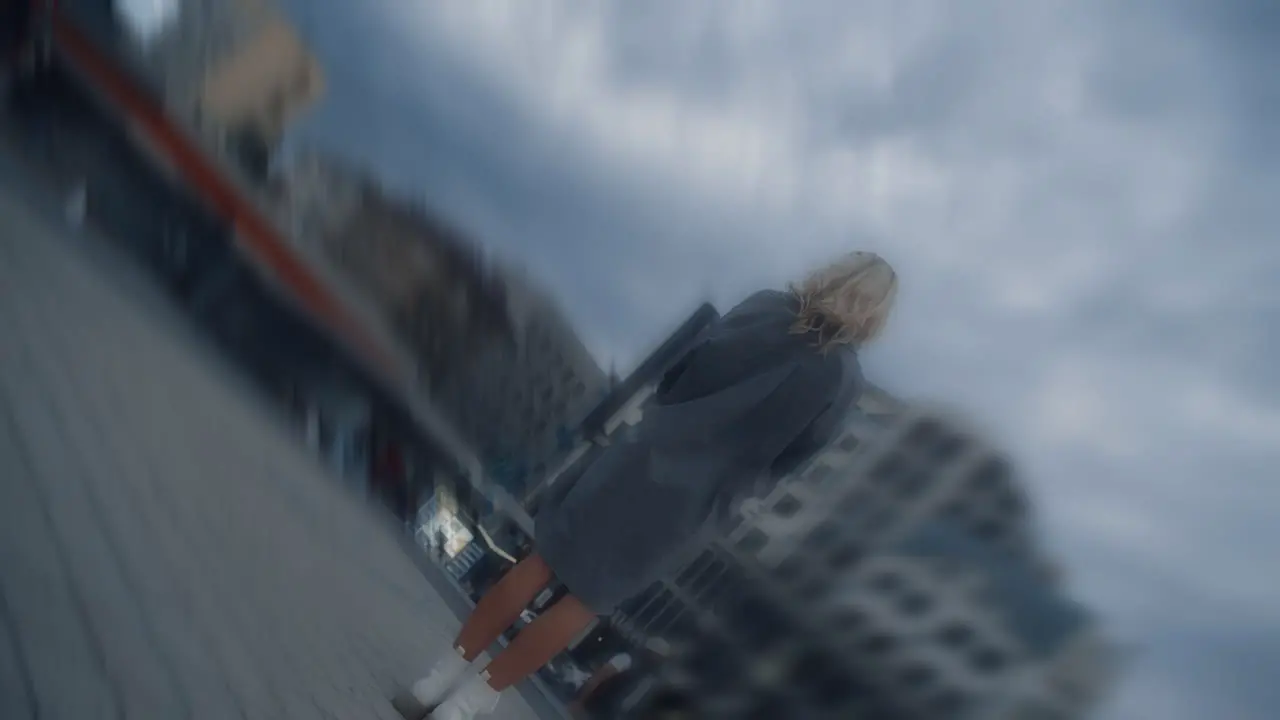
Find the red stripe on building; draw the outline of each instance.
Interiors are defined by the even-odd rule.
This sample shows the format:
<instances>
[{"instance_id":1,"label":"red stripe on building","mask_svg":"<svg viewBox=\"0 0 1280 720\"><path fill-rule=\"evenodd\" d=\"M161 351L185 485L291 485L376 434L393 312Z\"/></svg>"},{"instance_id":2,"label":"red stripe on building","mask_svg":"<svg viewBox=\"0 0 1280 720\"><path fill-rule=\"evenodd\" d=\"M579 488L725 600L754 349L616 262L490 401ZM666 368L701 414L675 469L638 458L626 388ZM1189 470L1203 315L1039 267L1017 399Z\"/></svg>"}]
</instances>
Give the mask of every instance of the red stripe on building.
<instances>
[{"instance_id":1,"label":"red stripe on building","mask_svg":"<svg viewBox=\"0 0 1280 720\"><path fill-rule=\"evenodd\" d=\"M308 313L356 350L363 361L370 363L388 379L398 379L397 364L355 317L296 254L272 222L227 179L213 161L183 133L167 115L163 107L122 70L112 56L98 47L61 12L52 17L54 45L102 96L140 130L158 153L176 170L184 182L220 216L232 222L236 244L289 291Z\"/></svg>"}]
</instances>

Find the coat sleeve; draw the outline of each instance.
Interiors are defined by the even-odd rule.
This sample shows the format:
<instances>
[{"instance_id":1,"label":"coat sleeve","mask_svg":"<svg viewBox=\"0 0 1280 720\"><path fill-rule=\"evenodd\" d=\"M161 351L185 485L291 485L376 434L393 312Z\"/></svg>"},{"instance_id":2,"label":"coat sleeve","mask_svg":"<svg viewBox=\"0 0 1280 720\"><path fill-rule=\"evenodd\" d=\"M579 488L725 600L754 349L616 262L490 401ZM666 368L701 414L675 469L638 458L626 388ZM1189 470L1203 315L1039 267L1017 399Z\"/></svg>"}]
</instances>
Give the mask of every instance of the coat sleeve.
<instances>
[{"instance_id":1,"label":"coat sleeve","mask_svg":"<svg viewBox=\"0 0 1280 720\"><path fill-rule=\"evenodd\" d=\"M797 469L827 445L837 434L849 412L861 395L863 382L855 355L850 354L843 362L840 374L832 389L831 398L814 417L785 447L771 462L752 477L744 479L728 493L717 498L715 509L717 521L725 520L740 502L749 497L765 497L781 479Z\"/></svg>"}]
</instances>

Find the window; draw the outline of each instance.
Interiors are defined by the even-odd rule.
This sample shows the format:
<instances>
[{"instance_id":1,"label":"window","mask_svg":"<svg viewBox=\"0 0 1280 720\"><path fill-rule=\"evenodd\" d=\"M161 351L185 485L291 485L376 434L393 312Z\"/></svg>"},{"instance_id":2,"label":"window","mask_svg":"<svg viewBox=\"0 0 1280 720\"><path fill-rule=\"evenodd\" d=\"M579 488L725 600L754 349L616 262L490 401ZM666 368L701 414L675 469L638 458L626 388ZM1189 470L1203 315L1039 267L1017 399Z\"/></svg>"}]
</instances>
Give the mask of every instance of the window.
<instances>
[{"instance_id":1,"label":"window","mask_svg":"<svg viewBox=\"0 0 1280 720\"><path fill-rule=\"evenodd\" d=\"M902 585L900 578L892 572L883 571L876 574L871 577L869 583L874 590L884 593L889 593L898 590Z\"/></svg>"},{"instance_id":2,"label":"window","mask_svg":"<svg viewBox=\"0 0 1280 720\"><path fill-rule=\"evenodd\" d=\"M820 483L832 475L834 471L830 466L822 463L815 463L806 471L805 476L806 480L816 483Z\"/></svg>"},{"instance_id":3,"label":"window","mask_svg":"<svg viewBox=\"0 0 1280 720\"><path fill-rule=\"evenodd\" d=\"M822 595L829 589L830 585L829 581L825 578L819 577L814 577L801 584L798 590L798 595L817 598Z\"/></svg>"},{"instance_id":4,"label":"window","mask_svg":"<svg viewBox=\"0 0 1280 720\"><path fill-rule=\"evenodd\" d=\"M923 665L910 665L902 670L900 677L903 685L910 689L918 690L932 683L935 678L935 672L930 668Z\"/></svg>"},{"instance_id":5,"label":"window","mask_svg":"<svg viewBox=\"0 0 1280 720\"><path fill-rule=\"evenodd\" d=\"M932 599L922 593L909 593L900 600L899 607L906 615L918 616L923 615L929 611L933 605Z\"/></svg>"},{"instance_id":6,"label":"window","mask_svg":"<svg viewBox=\"0 0 1280 720\"><path fill-rule=\"evenodd\" d=\"M786 559L776 568L775 573L779 578L785 582L789 582L794 581L802 577L805 565L804 561L800 555L794 555Z\"/></svg>"},{"instance_id":7,"label":"window","mask_svg":"<svg viewBox=\"0 0 1280 720\"><path fill-rule=\"evenodd\" d=\"M839 505L839 512L843 514L856 514L865 510L865 506L868 501L868 495L862 492L855 490L846 495Z\"/></svg>"},{"instance_id":8,"label":"window","mask_svg":"<svg viewBox=\"0 0 1280 720\"><path fill-rule=\"evenodd\" d=\"M877 633L869 637L864 641L862 646L865 652L872 655L884 655L893 651L896 646L895 642L892 637L884 634Z\"/></svg>"},{"instance_id":9,"label":"window","mask_svg":"<svg viewBox=\"0 0 1280 720\"><path fill-rule=\"evenodd\" d=\"M873 467L870 474L872 480L879 483L889 483L896 479L905 469L906 464L903 458L897 453L891 453L884 458Z\"/></svg>"},{"instance_id":10,"label":"window","mask_svg":"<svg viewBox=\"0 0 1280 720\"><path fill-rule=\"evenodd\" d=\"M1064 716L1059 712L1048 708L1038 705L1027 705L1018 709L1012 717L1016 720L1064 720Z\"/></svg>"},{"instance_id":11,"label":"window","mask_svg":"<svg viewBox=\"0 0 1280 720\"><path fill-rule=\"evenodd\" d=\"M987 541L995 541L1002 535L1003 527L996 521L988 519L980 522L976 525L974 530L976 535L981 539Z\"/></svg>"},{"instance_id":12,"label":"window","mask_svg":"<svg viewBox=\"0 0 1280 720\"><path fill-rule=\"evenodd\" d=\"M972 628L964 624L958 623L951 623L944 626L939 633L939 639L942 644L952 647L959 647L967 644L973 639L973 632Z\"/></svg>"},{"instance_id":13,"label":"window","mask_svg":"<svg viewBox=\"0 0 1280 720\"><path fill-rule=\"evenodd\" d=\"M954 560L946 559L936 559L930 562L930 567L934 575L939 578L948 580L952 580L958 577L963 573L964 569L962 565Z\"/></svg>"},{"instance_id":14,"label":"window","mask_svg":"<svg viewBox=\"0 0 1280 720\"><path fill-rule=\"evenodd\" d=\"M866 520L865 523L866 530L871 533L878 533L888 528L892 521L892 513L887 509L883 508L871 514Z\"/></svg>"},{"instance_id":15,"label":"window","mask_svg":"<svg viewBox=\"0 0 1280 720\"><path fill-rule=\"evenodd\" d=\"M935 445L931 458L936 463L944 463L954 460L964 448L964 443L959 437L947 435L943 438Z\"/></svg>"},{"instance_id":16,"label":"window","mask_svg":"<svg viewBox=\"0 0 1280 720\"><path fill-rule=\"evenodd\" d=\"M799 500L790 494L785 494L774 506L773 511L780 516L786 518L794 517L798 513L802 506Z\"/></svg>"},{"instance_id":17,"label":"window","mask_svg":"<svg viewBox=\"0 0 1280 720\"><path fill-rule=\"evenodd\" d=\"M942 432L940 425L935 420L925 420L918 423L907 433L906 442L914 446L923 447L931 444L937 441Z\"/></svg>"},{"instance_id":18,"label":"window","mask_svg":"<svg viewBox=\"0 0 1280 720\"><path fill-rule=\"evenodd\" d=\"M834 523L829 521L821 524L813 530L806 541L806 544L816 548L823 548L828 546L837 540L840 534L840 528Z\"/></svg>"},{"instance_id":19,"label":"window","mask_svg":"<svg viewBox=\"0 0 1280 720\"><path fill-rule=\"evenodd\" d=\"M744 552L750 554L755 554L764 548L768 543L768 537L761 530L753 528L738 542L738 548Z\"/></svg>"},{"instance_id":20,"label":"window","mask_svg":"<svg viewBox=\"0 0 1280 720\"><path fill-rule=\"evenodd\" d=\"M928 485L929 475L927 472L920 470L912 470L903 475L899 488L900 494L904 497L914 497Z\"/></svg>"},{"instance_id":21,"label":"window","mask_svg":"<svg viewBox=\"0 0 1280 720\"><path fill-rule=\"evenodd\" d=\"M969 481L972 487L984 490L988 490L1007 483L1009 474L1009 469L1006 463L1000 458L992 458L983 462L974 472Z\"/></svg>"},{"instance_id":22,"label":"window","mask_svg":"<svg viewBox=\"0 0 1280 720\"><path fill-rule=\"evenodd\" d=\"M957 717L963 712L967 703L964 695L955 690L950 689L937 693L929 702L929 717L936 717L940 719Z\"/></svg>"},{"instance_id":23,"label":"window","mask_svg":"<svg viewBox=\"0 0 1280 720\"><path fill-rule=\"evenodd\" d=\"M1021 498L1016 495L1012 490L1006 489L999 496L996 502L1000 512L1010 515L1020 513L1023 509L1023 504Z\"/></svg>"},{"instance_id":24,"label":"window","mask_svg":"<svg viewBox=\"0 0 1280 720\"><path fill-rule=\"evenodd\" d=\"M829 557L828 562L832 569L837 571L846 569L856 564L862 557L862 551L858 545L851 543L840 547L833 552Z\"/></svg>"},{"instance_id":25,"label":"window","mask_svg":"<svg viewBox=\"0 0 1280 720\"><path fill-rule=\"evenodd\" d=\"M972 664L975 668L984 672L992 673L997 672L1005 666L1005 659L1002 653L992 648L983 648L974 653L971 659Z\"/></svg>"}]
</instances>

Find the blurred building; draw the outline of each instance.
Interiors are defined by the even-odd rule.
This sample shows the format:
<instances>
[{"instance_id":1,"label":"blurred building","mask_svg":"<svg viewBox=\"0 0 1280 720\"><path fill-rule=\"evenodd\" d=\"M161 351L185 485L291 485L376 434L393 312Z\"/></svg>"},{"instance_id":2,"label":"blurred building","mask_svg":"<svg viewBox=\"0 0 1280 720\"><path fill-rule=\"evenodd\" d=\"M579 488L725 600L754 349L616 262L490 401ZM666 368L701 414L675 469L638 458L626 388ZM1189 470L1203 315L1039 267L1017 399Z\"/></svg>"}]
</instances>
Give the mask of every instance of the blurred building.
<instances>
[{"instance_id":1,"label":"blurred building","mask_svg":"<svg viewBox=\"0 0 1280 720\"><path fill-rule=\"evenodd\" d=\"M544 475L563 448L567 433L599 402L609 382L549 290L526 274L486 257L481 247L417 203L395 196L358 166L322 152L308 150L289 164L284 200L296 240L324 254L368 293L413 351L435 402L484 462L491 475L519 497L530 480Z\"/></svg>"},{"instance_id":2,"label":"blurred building","mask_svg":"<svg viewBox=\"0 0 1280 720\"><path fill-rule=\"evenodd\" d=\"M891 546L872 555L843 581L831 603L839 608L832 614L865 676L878 686L892 688L903 703L926 717L1052 718L1061 720L1086 717L1109 680L1115 650L1099 635L1087 612L1020 559L981 542L950 521L940 520L922 525Z\"/></svg>"},{"instance_id":3,"label":"blurred building","mask_svg":"<svg viewBox=\"0 0 1280 720\"><path fill-rule=\"evenodd\" d=\"M338 385L316 384L308 388L308 405L305 410L304 429L307 444L347 485L364 491L369 482L370 456L370 433L372 422L372 409L366 399Z\"/></svg>"},{"instance_id":4,"label":"blurred building","mask_svg":"<svg viewBox=\"0 0 1280 720\"><path fill-rule=\"evenodd\" d=\"M601 400L609 385L608 377L584 345L552 295L526 275L508 269L503 276L513 340L511 344L491 344L443 388L437 398L455 422L457 429L485 459L492 475L517 497L523 497L530 486L546 475L560 456L569 451L569 434Z\"/></svg>"},{"instance_id":5,"label":"blurred building","mask_svg":"<svg viewBox=\"0 0 1280 720\"><path fill-rule=\"evenodd\" d=\"M603 398L573 427L571 442L573 447L544 473L540 472L526 484L522 501L529 513L536 513L538 505L549 495L553 496L572 484L608 444L612 435L620 429L639 422L647 405L668 369L675 365L721 315L711 303L705 303L696 309L622 379L612 369L604 382Z\"/></svg>"},{"instance_id":6,"label":"blurred building","mask_svg":"<svg viewBox=\"0 0 1280 720\"><path fill-rule=\"evenodd\" d=\"M326 239L345 228L351 223L365 196L377 190L377 184L368 171L331 154L311 148L301 151L289 161L283 175L277 200L289 220L292 240L314 250L322 248Z\"/></svg>"},{"instance_id":7,"label":"blurred building","mask_svg":"<svg viewBox=\"0 0 1280 720\"><path fill-rule=\"evenodd\" d=\"M817 551L837 547L845 552L833 556L833 562L862 559L872 547L880 547L936 518L946 518L977 540L1011 556L1036 564L1044 563L1036 555L1027 496L1014 479L1010 465L1000 453L966 431L958 421L927 410L906 408L891 414L859 413L850 419L844 431L791 482L780 484L763 503L764 511L736 531L735 538L770 568L804 560Z\"/></svg>"},{"instance_id":8,"label":"blurred building","mask_svg":"<svg viewBox=\"0 0 1280 720\"><path fill-rule=\"evenodd\" d=\"M468 241L422 205L397 196L375 180L369 171L328 154L310 150L291 162L285 174L281 200L294 240L338 269L369 298L414 355L423 384L435 395L457 380L492 345L511 345L513 340L505 280L476 244Z\"/></svg>"},{"instance_id":9,"label":"blurred building","mask_svg":"<svg viewBox=\"0 0 1280 720\"><path fill-rule=\"evenodd\" d=\"M183 0L171 21L148 39L144 53L153 76L158 80L168 106L181 117L196 124L257 176L265 176L266 168L290 124L322 98L326 84L320 64L284 14L269 0Z\"/></svg>"},{"instance_id":10,"label":"blurred building","mask_svg":"<svg viewBox=\"0 0 1280 720\"><path fill-rule=\"evenodd\" d=\"M781 703L787 717L873 717L1066 720L1085 717L1114 679L1117 654L1086 610L1067 597L1035 537L1028 502L1002 456L945 414L902 407L872 399L889 412L857 414L837 439L806 468L759 501L745 503L731 532L679 573L622 607L613 622L635 638L658 636L691 643L691 647L720 646L734 649L716 654L692 652L668 668L656 694L679 692L705 716L743 716ZM822 657L822 676L844 679L805 688L788 679L811 674L814 657Z\"/></svg>"}]
</instances>

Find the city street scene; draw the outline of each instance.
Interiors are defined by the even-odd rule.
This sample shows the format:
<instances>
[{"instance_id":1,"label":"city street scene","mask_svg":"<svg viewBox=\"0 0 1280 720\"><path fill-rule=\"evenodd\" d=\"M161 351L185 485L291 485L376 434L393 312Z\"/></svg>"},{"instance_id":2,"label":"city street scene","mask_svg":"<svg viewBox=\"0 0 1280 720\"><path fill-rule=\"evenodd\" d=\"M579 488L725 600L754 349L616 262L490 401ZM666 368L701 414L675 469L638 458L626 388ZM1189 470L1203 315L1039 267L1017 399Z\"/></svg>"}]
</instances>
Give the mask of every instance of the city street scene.
<instances>
[{"instance_id":1,"label":"city street scene","mask_svg":"<svg viewBox=\"0 0 1280 720\"><path fill-rule=\"evenodd\" d=\"M801 34L824 23L768 4L630 14L549 2L529 6L299 0L0 0L0 666L0 718L184 718L1002 720L1264 720L1280 712L1269 669L1280 668L1280 586L1248 557L1280 501L1259 470L1280 451L1280 405L1234 408L1191 379L1187 434L1175 410L1134 411L1148 366L1124 382L1030 348L1074 335L1054 297L1083 297L1097 348L1136 338L1085 296L1089 247L1028 277L1018 263L1038 249L965 251L960 189L946 211L922 201L944 176L909 138L931 100L890 69L897 107L850 99L841 118L790 120L663 102L685 80L728 107L764 107L729 94L731 44L792 22ZM827 180L798 180L771 132L874 133L901 113L901 143L834 150L804 166ZM775 68L803 114L805 52ZM1204 467L1237 457L1238 476L1216 484L1183 482ZM919 20L902 16L884 26L894 54ZM827 47L871 64L872 36ZM987 312L964 283L981 271L984 292L1006 304ZM877 207L852 221L840 213L862 194ZM882 216L913 228L898 240L871 221ZM998 210L971 205L997 235ZM639 72L625 92L601 78ZM1166 561L1202 536L1203 554ZM1022 387L1043 371L1057 384ZM1049 141L1028 133L1026 154Z\"/></svg>"}]
</instances>

